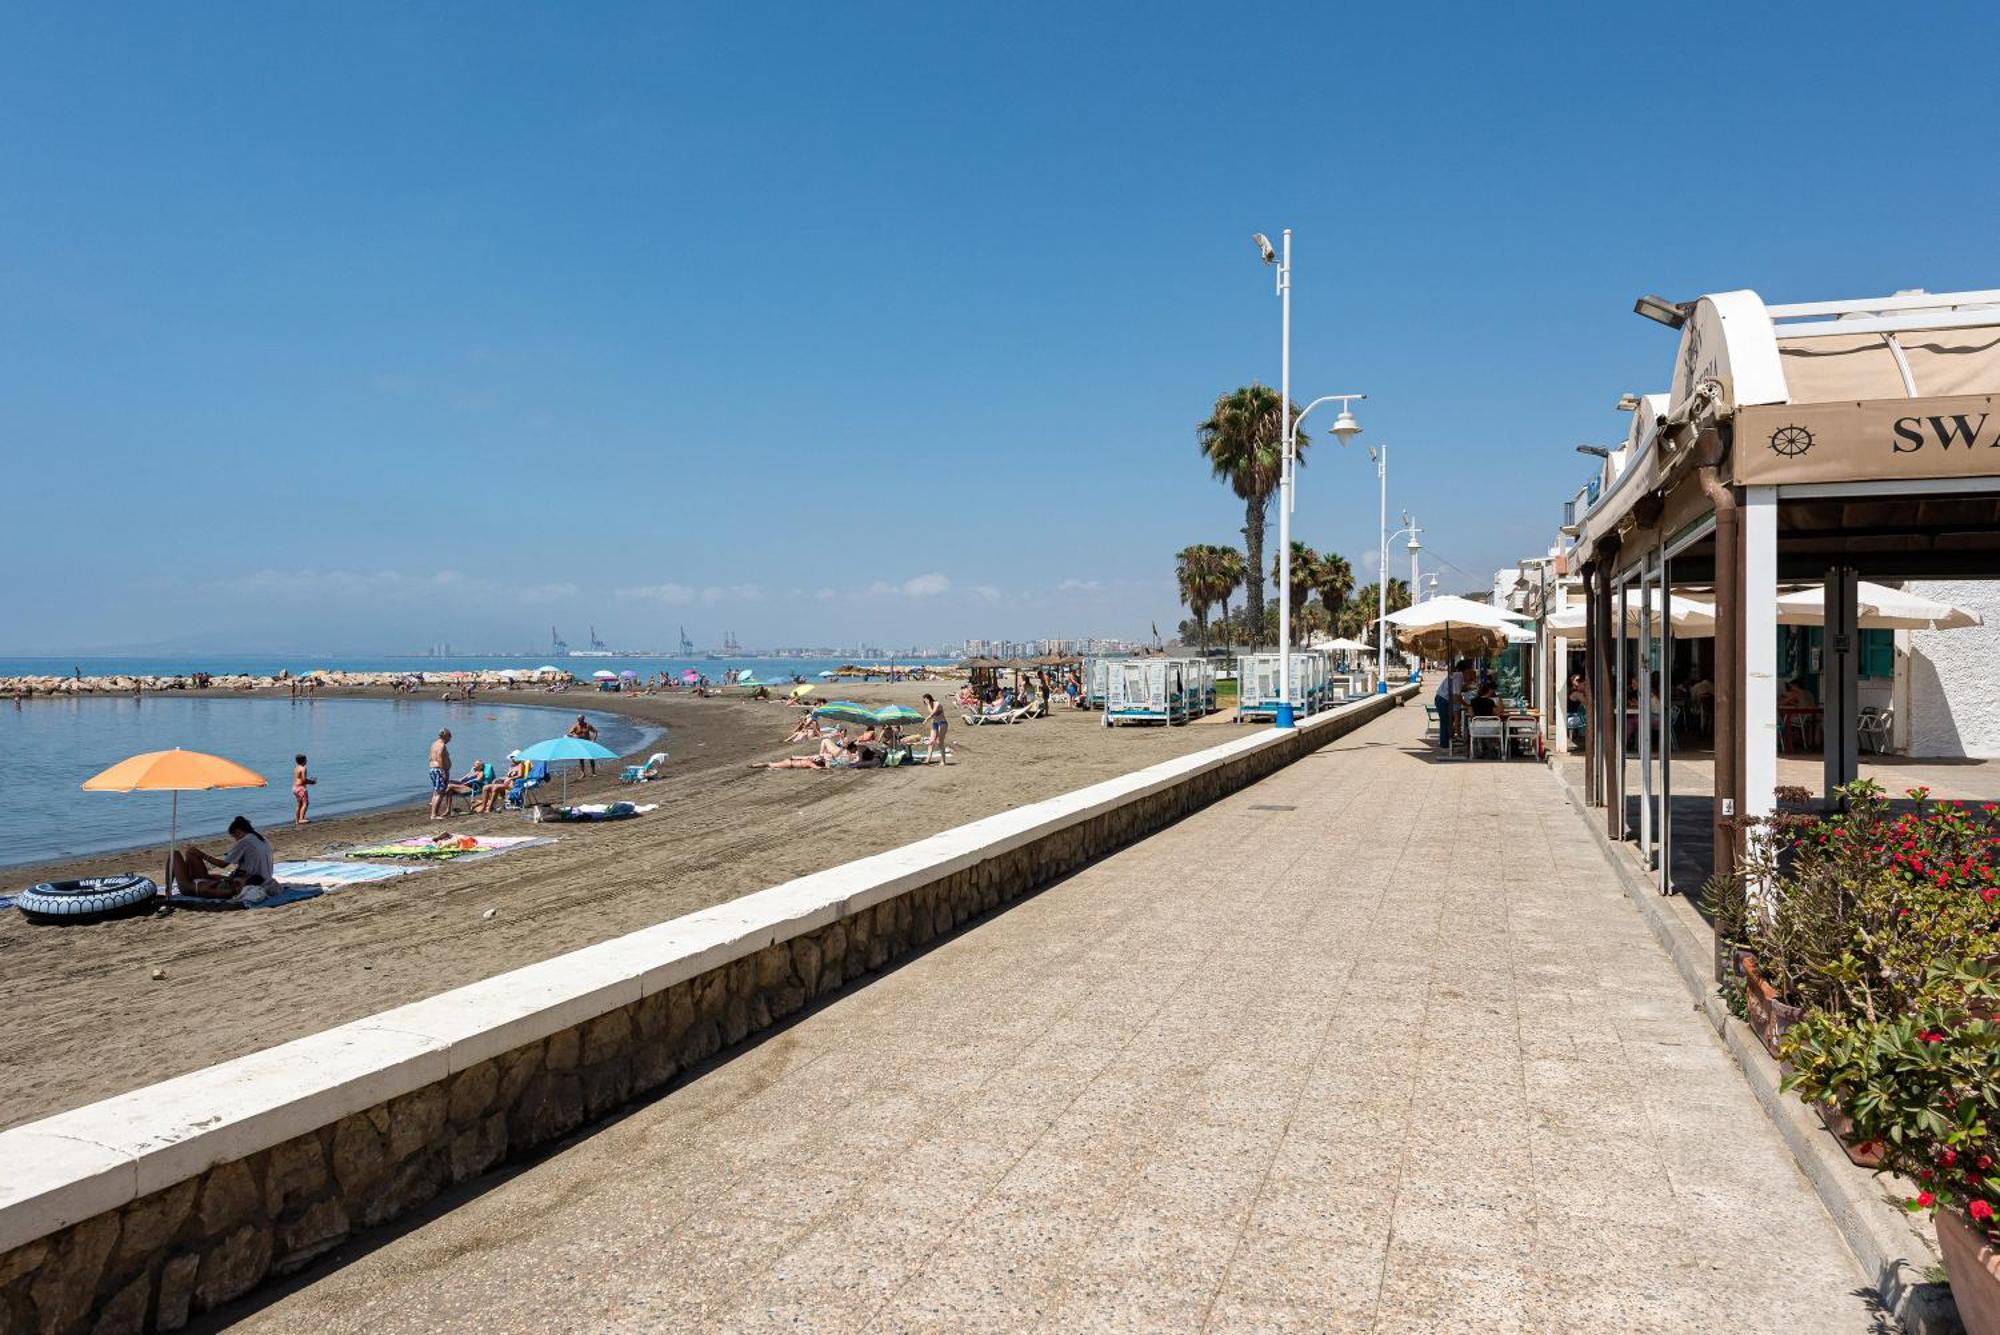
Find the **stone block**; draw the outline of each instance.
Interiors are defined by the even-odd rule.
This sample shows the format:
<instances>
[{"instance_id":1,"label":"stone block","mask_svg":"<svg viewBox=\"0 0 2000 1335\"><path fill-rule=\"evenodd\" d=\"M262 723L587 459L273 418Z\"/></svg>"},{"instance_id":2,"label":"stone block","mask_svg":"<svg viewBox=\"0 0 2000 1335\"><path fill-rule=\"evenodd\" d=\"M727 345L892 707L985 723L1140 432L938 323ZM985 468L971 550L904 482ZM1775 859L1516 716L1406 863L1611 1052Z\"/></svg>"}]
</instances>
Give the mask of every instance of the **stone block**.
<instances>
[{"instance_id":1,"label":"stone block","mask_svg":"<svg viewBox=\"0 0 2000 1335\"><path fill-rule=\"evenodd\" d=\"M563 1135L581 1123L584 1115L581 1082L573 1071L542 1072L531 1080L507 1114L509 1144L517 1148L531 1147Z\"/></svg>"},{"instance_id":2,"label":"stone block","mask_svg":"<svg viewBox=\"0 0 2000 1335\"><path fill-rule=\"evenodd\" d=\"M556 1032L547 1039L543 1062L545 1069L552 1072L574 1070L579 1063L582 1043L575 1027Z\"/></svg>"},{"instance_id":3,"label":"stone block","mask_svg":"<svg viewBox=\"0 0 2000 1335\"><path fill-rule=\"evenodd\" d=\"M442 1151L417 1155L398 1164L361 1210L361 1221L364 1227L372 1227L399 1217L430 1201L444 1188L447 1176L446 1155Z\"/></svg>"},{"instance_id":4,"label":"stone block","mask_svg":"<svg viewBox=\"0 0 2000 1335\"><path fill-rule=\"evenodd\" d=\"M663 1033L639 1044L634 1053L631 1064L634 1092L642 1092L657 1089L671 1080L678 1068L671 1045Z\"/></svg>"},{"instance_id":5,"label":"stone block","mask_svg":"<svg viewBox=\"0 0 2000 1335\"><path fill-rule=\"evenodd\" d=\"M542 1068L544 1045L538 1041L506 1053L498 1059L500 1066L500 1080L495 1095L495 1105L503 1110L512 1106L525 1086Z\"/></svg>"},{"instance_id":6,"label":"stone block","mask_svg":"<svg viewBox=\"0 0 2000 1335\"><path fill-rule=\"evenodd\" d=\"M658 992L644 998L630 1009L631 1021L635 1035L640 1041L650 1041L658 1038L666 1031L670 992Z\"/></svg>"},{"instance_id":7,"label":"stone block","mask_svg":"<svg viewBox=\"0 0 2000 1335\"><path fill-rule=\"evenodd\" d=\"M844 967L847 944L847 933L844 923L835 922L818 934L817 941L821 958L820 976L815 996L838 989L845 981Z\"/></svg>"},{"instance_id":8,"label":"stone block","mask_svg":"<svg viewBox=\"0 0 2000 1335\"><path fill-rule=\"evenodd\" d=\"M631 1067L627 1060L618 1059L583 1068L581 1079L584 1110L587 1118L595 1119L628 1102L632 1091Z\"/></svg>"},{"instance_id":9,"label":"stone block","mask_svg":"<svg viewBox=\"0 0 2000 1335\"><path fill-rule=\"evenodd\" d=\"M80 1329L96 1298L98 1285L116 1242L120 1224L117 1214L104 1214L82 1221L67 1230L36 1272L29 1289L43 1332L53 1335Z\"/></svg>"},{"instance_id":10,"label":"stone block","mask_svg":"<svg viewBox=\"0 0 2000 1335\"><path fill-rule=\"evenodd\" d=\"M678 1045L696 1018L693 997L693 984L687 980L674 985L664 994L666 999L666 1020L663 1035L668 1045Z\"/></svg>"},{"instance_id":11,"label":"stone block","mask_svg":"<svg viewBox=\"0 0 2000 1335\"><path fill-rule=\"evenodd\" d=\"M157 1251L174 1239L191 1213L200 1183L191 1179L131 1203L123 1209L115 1266L120 1270L143 1264Z\"/></svg>"},{"instance_id":12,"label":"stone block","mask_svg":"<svg viewBox=\"0 0 2000 1335\"><path fill-rule=\"evenodd\" d=\"M719 1025L713 1019L702 1018L692 1023L675 1046L674 1055L676 1063L684 1069L705 1060L719 1050L720 1042Z\"/></svg>"},{"instance_id":13,"label":"stone block","mask_svg":"<svg viewBox=\"0 0 2000 1335\"><path fill-rule=\"evenodd\" d=\"M21 1277L35 1271L49 1254L50 1242L44 1237L27 1243L0 1256L0 1290Z\"/></svg>"},{"instance_id":14,"label":"stone block","mask_svg":"<svg viewBox=\"0 0 2000 1335\"><path fill-rule=\"evenodd\" d=\"M248 1293L268 1272L272 1257L272 1237L267 1228L246 1223L216 1244L202 1257L194 1289L197 1310L206 1311Z\"/></svg>"},{"instance_id":15,"label":"stone block","mask_svg":"<svg viewBox=\"0 0 2000 1335\"><path fill-rule=\"evenodd\" d=\"M336 1197L314 1202L301 1214L282 1226L279 1231L280 1259L274 1263L273 1270L280 1275L297 1270L344 1239L350 1231L350 1221L344 1204Z\"/></svg>"},{"instance_id":16,"label":"stone block","mask_svg":"<svg viewBox=\"0 0 2000 1335\"><path fill-rule=\"evenodd\" d=\"M463 1125L481 1117L492 1105L500 1084L500 1068L497 1060L486 1060L458 1073L449 1080L446 1115L453 1125Z\"/></svg>"},{"instance_id":17,"label":"stone block","mask_svg":"<svg viewBox=\"0 0 2000 1335\"><path fill-rule=\"evenodd\" d=\"M756 972L754 958L741 958L731 962L727 967L727 988L729 998L746 1001L756 991Z\"/></svg>"},{"instance_id":18,"label":"stone block","mask_svg":"<svg viewBox=\"0 0 2000 1335\"><path fill-rule=\"evenodd\" d=\"M820 982L821 948L814 935L808 934L794 939L789 943L792 972L804 994L808 998L818 995Z\"/></svg>"},{"instance_id":19,"label":"stone block","mask_svg":"<svg viewBox=\"0 0 2000 1335\"><path fill-rule=\"evenodd\" d=\"M796 1013L803 1008L807 1000L807 993L804 987L793 982L775 989L764 998L772 1018L782 1019Z\"/></svg>"},{"instance_id":20,"label":"stone block","mask_svg":"<svg viewBox=\"0 0 2000 1335\"><path fill-rule=\"evenodd\" d=\"M503 1113L495 1113L454 1136L449 1151L449 1169L452 1182L462 1182L483 1173L496 1165L505 1157L508 1147L507 1117Z\"/></svg>"},{"instance_id":21,"label":"stone block","mask_svg":"<svg viewBox=\"0 0 2000 1335\"><path fill-rule=\"evenodd\" d=\"M139 1335L143 1331L151 1295L151 1275L142 1271L129 1281L104 1305L91 1329L93 1335Z\"/></svg>"},{"instance_id":22,"label":"stone block","mask_svg":"<svg viewBox=\"0 0 2000 1335\"><path fill-rule=\"evenodd\" d=\"M355 1196L364 1191L381 1177L389 1163L380 1135L366 1114L355 1114L340 1120L335 1126L331 1157L334 1176L344 1194Z\"/></svg>"},{"instance_id":23,"label":"stone block","mask_svg":"<svg viewBox=\"0 0 2000 1335\"><path fill-rule=\"evenodd\" d=\"M720 1031L724 1044L732 1046L741 1041L750 1032L748 1003L743 997L731 995L725 1003Z\"/></svg>"},{"instance_id":24,"label":"stone block","mask_svg":"<svg viewBox=\"0 0 2000 1335\"><path fill-rule=\"evenodd\" d=\"M440 1082L413 1091L390 1102L389 1109L391 1124L387 1145L390 1159L399 1162L426 1149L441 1146L445 1132L448 1100L444 1084Z\"/></svg>"},{"instance_id":25,"label":"stone block","mask_svg":"<svg viewBox=\"0 0 2000 1335\"><path fill-rule=\"evenodd\" d=\"M590 1021L583 1026L581 1045L581 1062L586 1068L625 1056L629 1051L634 1036L630 1020L624 1010L620 1008Z\"/></svg>"},{"instance_id":26,"label":"stone block","mask_svg":"<svg viewBox=\"0 0 2000 1335\"><path fill-rule=\"evenodd\" d=\"M200 1258L195 1253L183 1253L168 1260L161 1272L158 1300L155 1313L155 1328L167 1332L176 1331L184 1327L188 1319Z\"/></svg>"},{"instance_id":27,"label":"stone block","mask_svg":"<svg viewBox=\"0 0 2000 1335\"><path fill-rule=\"evenodd\" d=\"M261 1208L261 1194L247 1161L237 1160L213 1166L203 1178L196 1213L196 1223L201 1235L206 1238L220 1237L257 1217Z\"/></svg>"},{"instance_id":28,"label":"stone block","mask_svg":"<svg viewBox=\"0 0 2000 1335\"><path fill-rule=\"evenodd\" d=\"M290 1205L315 1197L325 1189L328 1180L324 1155L317 1137L309 1135L279 1144L270 1150L265 1160L265 1210L273 1218L282 1214Z\"/></svg>"},{"instance_id":29,"label":"stone block","mask_svg":"<svg viewBox=\"0 0 2000 1335\"><path fill-rule=\"evenodd\" d=\"M776 943L761 950L753 957L755 977L755 990L762 992L767 992L787 982L791 973L791 954L788 943Z\"/></svg>"},{"instance_id":30,"label":"stone block","mask_svg":"<svg viewBox=\"0 0 2000 1335\"><path fill-rule=\"evenodd\" d=\"M761 992L751 998L747 1004L747 1034L756 1034L770 1027L772 1020L772 1016L767 995Z\"/></svg>"},{"instance_id":31,"label":"stone block","mask_svg":"<svg viewBox=\"0 0 2000 1335\"><path fill-rule=\"evenodd\" d=\"M697 1021L720 1025L728 997L728 982L725 970L717 969L696 979L695 1005Z\"/></svg>"}]
</instances>

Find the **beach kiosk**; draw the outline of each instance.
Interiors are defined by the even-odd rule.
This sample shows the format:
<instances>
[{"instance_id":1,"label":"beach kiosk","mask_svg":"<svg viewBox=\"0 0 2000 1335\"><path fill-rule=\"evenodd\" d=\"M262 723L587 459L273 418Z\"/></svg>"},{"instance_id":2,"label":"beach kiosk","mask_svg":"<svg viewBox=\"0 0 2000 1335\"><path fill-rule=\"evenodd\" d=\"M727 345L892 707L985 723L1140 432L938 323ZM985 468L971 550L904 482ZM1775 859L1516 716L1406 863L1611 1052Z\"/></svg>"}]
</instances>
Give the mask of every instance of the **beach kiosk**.
<instances>
[{"instance_id":1,"label":"beach kiosk","mask_svg":"<svg viewBox=\"0 0 2000 1335\"><path fill-rule=\"evenodd\" d=\"M1137 658L1118 661L1110 674L1104 721L1106 727L1123 724L1175 724L1187 722L1190 716L1182 661L1168 658Z\"/></svg>"},{"instance_id":2,"label":"beach kiosk","mask_svg":"<svg viewBox=\"0 0 2000 1335\"><path fill-rule=\"evenodd\" d=\"M1586 800L1602 809L1610 838L1635 840L1663 891L1691 893L1708 870L1731 872L1742 863L1741 818L1769 816L1778 804L1777 752L1785 739L1820 750L1820 802L1857 775L1865 656L1875 651L1861 582L2000 579L2000 289L1774 305L1744 289L1675 304L1648 296L1638 311L1678 332L1667 393L1628 397L1631 426L1564 529L1574 540L1563 561L1581 574L1585 601L1584 659L1590 705L1584 750ZM1670 762L1678 598L1712 602L1712 689L1713 781L1706 795ZM1784 661L1785 585L1818 590L1822 630L1809 659ZM1780 706L1779 693L1789 680L1816 694L1810 705ZM1635 793L1627 791L1628 762L1637 759ZM1675 798L1677 776L1696 792Z\"/></svg>"}]
</instances>

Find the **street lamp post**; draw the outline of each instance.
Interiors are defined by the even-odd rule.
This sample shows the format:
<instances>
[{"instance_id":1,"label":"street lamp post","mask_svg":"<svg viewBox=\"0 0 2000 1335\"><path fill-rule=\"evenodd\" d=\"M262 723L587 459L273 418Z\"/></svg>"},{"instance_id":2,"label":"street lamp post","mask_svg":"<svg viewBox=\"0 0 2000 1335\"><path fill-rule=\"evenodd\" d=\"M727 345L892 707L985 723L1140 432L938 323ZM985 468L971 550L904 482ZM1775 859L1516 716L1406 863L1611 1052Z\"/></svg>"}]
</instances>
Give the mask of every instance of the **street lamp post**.
<instances>
[{"instance_id":1,"label":"street lamp post","mask_svg":"<svg viewBox=\"0 0 2000 1335\"><path fill-rule=\"evenodd\" d=\"M1291 302L1291 229L1281 231L1281 249L1275 251L1263 233L1253 234L1265 262L1276 267L1275 290L1281 301L1281 437L1279 603L1280 702L1274 713L1274 725L1282 728L1294 726L1291 685L1291 516L1294 505L1297 430L1314 408L1331 401L1340 401L1343 407L1332 430L1344 444L1361 430L1351 411L1351 403L1366 395L1328 395L1314 400L1294 418L1291 413L1290 374ZM1261 572L1253 571L1250 576L1261 580Z\"/></svg>"},{"instance_id":2,"label":"street lamp post","mask_svg":"<svg viewBox=\"0 0 2000 1335\"><path fill-rule=\"evenodd\" d=\"M1370 459L1376 463L1380 488L1379 526L1380 542L1378 549L1378 615L1377 628L1378 650L1377 694L1386 694L1387 585L1389 577L1387 571L1387 553L1389 538L1387 527L1386 494L1386 445L1379 448L1371 445L1369 449Z\"/></svg>"}]
</instances>

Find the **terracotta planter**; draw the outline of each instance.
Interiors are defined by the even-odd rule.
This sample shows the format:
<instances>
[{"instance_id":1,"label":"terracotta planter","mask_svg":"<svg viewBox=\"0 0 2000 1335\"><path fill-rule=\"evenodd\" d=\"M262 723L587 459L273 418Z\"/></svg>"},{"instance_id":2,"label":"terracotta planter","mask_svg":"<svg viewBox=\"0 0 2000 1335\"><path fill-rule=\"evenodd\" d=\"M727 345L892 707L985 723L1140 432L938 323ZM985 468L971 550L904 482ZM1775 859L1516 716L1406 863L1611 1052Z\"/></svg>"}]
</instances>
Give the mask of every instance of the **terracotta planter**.
<instances>
[{"instance_id":1,"label":"terracotta planter","mask_svg":"<svg viewBox=\"0 0 2000 1335\"><path fill-rule=\"evenodd\" d=\"M2000 1252L1957 1210L1937 1210L1933 1221L1954 1300L1968 1335L2000 1335Z\"/></svg>"},{"instance_id":2,"label":"terracotta planter","mask_svg":"<svg viewBox=\"0 0 2000 1335\"><path fill-rule=\"evenodd\" d=\"M1778 1043L1784 1032L1799 1020L1803 1013L1801 1008L1779 1000L1773 988L1763 977L1753 962L1745 965L1745 993L1747 1021L1762 1044L1775 1060L1779 1057Z\"/></svg>"},{"instance_id":3,"label":"terracotta planter","mask_svg":"<svg viewBox=\"0 0 2000 1335\"><path fill-rule=\"evenodd\" d=\"M1884 1146L1880 1140L1859 1141L1855 1138L1853 1120L1835 1106L1822 1101L1813 1105L1826 1129L1838 1140L1850 1161L1859 1166L1871 1169L1880 1168L1883 1158Z\"/></svg>"}]
</instances>

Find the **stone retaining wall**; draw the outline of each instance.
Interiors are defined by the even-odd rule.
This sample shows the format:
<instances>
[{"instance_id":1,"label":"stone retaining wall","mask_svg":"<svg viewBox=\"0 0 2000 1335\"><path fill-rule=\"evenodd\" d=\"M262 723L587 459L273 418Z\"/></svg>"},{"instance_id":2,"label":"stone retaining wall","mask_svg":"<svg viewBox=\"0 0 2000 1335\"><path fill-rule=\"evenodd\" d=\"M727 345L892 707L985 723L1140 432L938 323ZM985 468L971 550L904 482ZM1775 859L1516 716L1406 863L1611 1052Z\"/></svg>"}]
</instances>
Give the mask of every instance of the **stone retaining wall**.
<instances>
[{"instance_id":1,"label":"stone retaining wall","mask_svg":"<svg viewBox=\"0 0 2000 1335\"><path fill-rule=\"evenodd\" d=\"M444 1190L579 1129L636 1098L660 1091L684 1071L975 919L1288 764L1402 701L1405 691L1356 704L1254 748L1220 747L1237 753L1165 786L1110 805L811 930L768 943L655 991L243 1156L233 1158L0 1253L0 1334L177 1330L190 1318L303 1266L348 1238L419 1208ZM58 1126L60 1117L22 1129Z\"/></svg>"}]
</instances>

